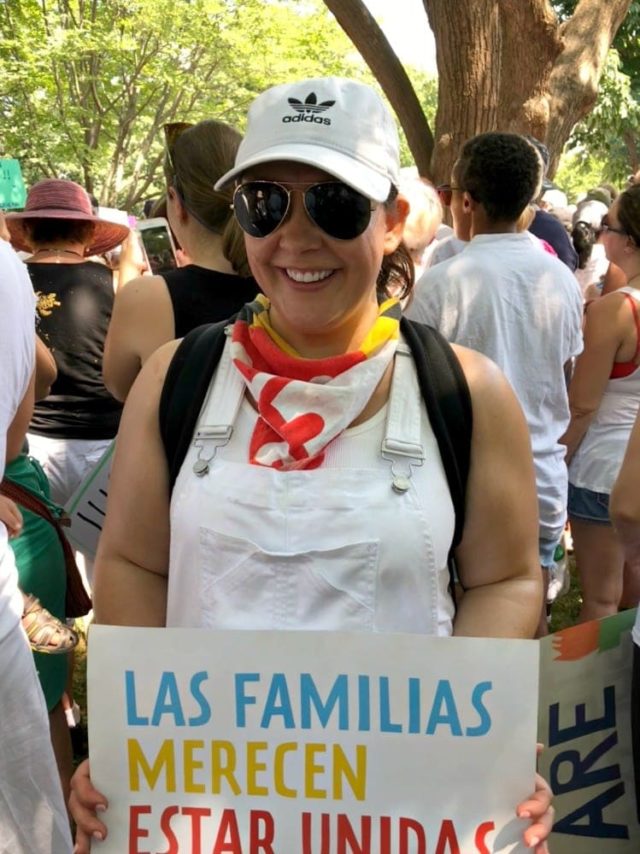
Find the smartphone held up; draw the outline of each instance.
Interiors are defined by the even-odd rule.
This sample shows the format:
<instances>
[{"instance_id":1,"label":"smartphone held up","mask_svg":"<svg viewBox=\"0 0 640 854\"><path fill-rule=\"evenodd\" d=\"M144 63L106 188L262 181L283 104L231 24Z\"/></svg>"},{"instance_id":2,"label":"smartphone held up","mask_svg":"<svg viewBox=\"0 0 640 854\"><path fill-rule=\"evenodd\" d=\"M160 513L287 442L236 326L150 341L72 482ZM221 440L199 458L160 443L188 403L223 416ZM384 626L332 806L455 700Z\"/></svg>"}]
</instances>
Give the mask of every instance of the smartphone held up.
<instances>
[{"instance_id":1,"label":"smartphone held up","mask_svg":"<svg viewBox=\"0 0 640 854\"><path fill-rule=\"evenodd\" d=\"M167 220L162 217L155 217L144 220L139 220L136 224L136 229L139 235L148 263L149 271L154 275L169 271L177 267L176 248Z\"/></svg>"}]
</instances>

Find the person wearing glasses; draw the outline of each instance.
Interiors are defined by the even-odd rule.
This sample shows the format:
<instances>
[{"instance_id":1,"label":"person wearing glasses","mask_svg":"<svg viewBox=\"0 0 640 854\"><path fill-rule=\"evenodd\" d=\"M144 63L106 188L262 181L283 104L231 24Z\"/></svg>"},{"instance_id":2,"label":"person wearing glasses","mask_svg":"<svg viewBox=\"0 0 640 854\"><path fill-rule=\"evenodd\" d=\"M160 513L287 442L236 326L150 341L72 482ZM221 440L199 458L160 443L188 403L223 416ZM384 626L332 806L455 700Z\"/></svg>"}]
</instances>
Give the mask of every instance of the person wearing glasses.
<instances>
[{"instance_id":1,"label":"person wearing glasses","mask_svg":"<svg viewBox=\"0 0 640 854\"><path fill-rule=\"evenodd\" d=\"M499 370L478 353L455 349L469 384L473 410L472 458L463 539L455 554L466 591L454 615L446 564L454 523L450 494L410 359L398 366L400 299L412 290L414 268L401 239L409 205L398 192L399 148L396 124L380 97L367 85L340 78L319 78L277 86L259 95L249 110L247 130L233 167L218 180L217 189L233 186L234 215L244 232L248 262L263 294L243 308L233 324L201 414L203 422L231 425L214 458L196 437L185 457L170 502L167 465L159 432L159 398L177 343L164 346L147 361L127 400L111 480L108 511L99 551L94 606L98 622L123 625L381 632L397 631L436 635L532 637L542 596L537 566L534 477L526 427L515 398ZM406 482L397 486L392 462L380 452L390 418L405 439L408 422L416 425L422 445L431 448L422 465L410 468ZM77 774L71 804L78 826L78 853L87 852L91 836L107 832L93 810L105 800L90 786L86 764ZM523 810L533 819L525 838L542 854L550 822L548 791L542 787ZM402 399L407 407L399 420L397 406Z\"/></svg>"},{"instance_id":2,"label":"person wearing glasses","mask_svg":"<svg viewBox=\"0 0 640 854\"><path fill-rule=\"evenodd\" d=\"M640 186L633 186L618 196L601 222L601 236L609 262L619 267L627 278L627 285L591 303L586 311L584 352L577 360L569 391L571 420L563 440L567 447L567 461L569 468L569 499L568 508L577 566L582 586L582 606L579 619L585 621L616 613L623 597L623 550L609 518L609 496L620 467L640 402Z\"/></svg>"},{"instance_id":3,"label":"person wearing glasses","mask_svg":"<svg viewBox=\"0 0 640 854\"><path fill-rule=\"evenodd\" d=\"M534 147L522 135L502 133L490 133L477 135L465 143L452 171L451 206L455 223L466 222L471 238L463 253L430 269L421 279L408 316L436 327L449 341L478 350L493 360L505 372L523 408L529 428L535 464L539 512L539 560L545 585L554 566L554 552L563 534L566 517L567 476L563 448L559 441L570 421L564 368L581 349L582 297L574 275L525 231L519 231L520 219L538 193L543 165ZM547 632L546 603L539 616L538 635Z\"/></svg>"},{"instance_id":4,"label":"person wearing glasses","mask_svg":"<svg viewBox=\"0 0 640 854\"><path fill-rule=\"evenodd\" d=\"M214 190L214 184L233 164L241 136L234 128L215 120L206 120L194 125L178 123L165 126L166 153L164 167L166 186L166 211L170 227L190 261L187 265L158 275L137 277L119 288L105 344L103 371L106 386L118 400L124 400L143 364L159 346L185 334L201 324L229 318L257 293L257 287L249 275L242 234L231 213L231 189Z\"/></svg>"}]
</instances>

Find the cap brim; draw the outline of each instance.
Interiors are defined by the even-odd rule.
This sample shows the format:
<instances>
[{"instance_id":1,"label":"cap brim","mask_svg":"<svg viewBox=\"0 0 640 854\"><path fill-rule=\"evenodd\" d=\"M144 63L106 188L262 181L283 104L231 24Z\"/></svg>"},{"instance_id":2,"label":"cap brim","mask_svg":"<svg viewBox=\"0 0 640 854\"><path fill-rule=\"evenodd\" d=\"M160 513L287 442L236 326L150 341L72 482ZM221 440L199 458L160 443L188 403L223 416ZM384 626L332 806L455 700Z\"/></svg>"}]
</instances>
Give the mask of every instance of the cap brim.
<instances>
[{"instance_id":1,"label":"cap brim","mask_svg":"<svg viewBox=\"0 0 640 854\"><path fill-rule=\"evenodd\" d=\"M222 189L247 171L256 166L277 161L290 161L315 167L324 171L337 178L374 201L383 202L388 198L391 187L390 179L376 170L338 151L311 144L293 145L289 144L272 147L244 160L226 173L215 183L215 190Z\"/></svg>"}]
</instances>

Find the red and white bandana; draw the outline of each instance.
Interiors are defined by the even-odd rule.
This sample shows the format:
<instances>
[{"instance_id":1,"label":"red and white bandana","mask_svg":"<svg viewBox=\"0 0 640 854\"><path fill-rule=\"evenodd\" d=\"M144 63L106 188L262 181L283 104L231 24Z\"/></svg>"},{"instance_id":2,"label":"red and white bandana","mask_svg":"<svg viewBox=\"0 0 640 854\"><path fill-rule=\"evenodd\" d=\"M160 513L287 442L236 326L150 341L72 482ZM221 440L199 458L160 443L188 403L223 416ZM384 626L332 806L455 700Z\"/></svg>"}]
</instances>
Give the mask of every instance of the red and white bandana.
<instances>
[{"instance_id":1,"label":"red and white bandana","mask_svg":"<svg viewBox=\"0 0 640 854\"><path fill-rule=\"evenodd\" d=\"M268 299L260 294L255 301L244 306L233 326L231 352L233 363L240 372L252 397L256 402L259 415L250 443L249 463L284 470L311 469L322 465L326 446L351 424L367 404L395 353L399 336L401 307L397 299L390 299L381 304L376 322L357 351L323 359L304 359L279 337L270 324Z\"/></svg>"}]
</instances>

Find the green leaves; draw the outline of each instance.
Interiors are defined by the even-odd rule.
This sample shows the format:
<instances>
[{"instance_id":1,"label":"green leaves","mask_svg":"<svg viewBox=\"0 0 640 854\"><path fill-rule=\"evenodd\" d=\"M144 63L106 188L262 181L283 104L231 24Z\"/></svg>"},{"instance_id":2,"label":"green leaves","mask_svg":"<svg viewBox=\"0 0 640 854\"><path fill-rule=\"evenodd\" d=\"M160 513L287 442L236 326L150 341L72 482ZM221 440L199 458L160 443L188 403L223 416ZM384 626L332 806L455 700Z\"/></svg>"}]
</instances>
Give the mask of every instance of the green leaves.
<instances>
[{"instance_id":1,"label":"green leaves","mask_svg":"<svg viewBox=\"0 0 640 854\"><path fill-rule=\"evenodd\" d=\"M623 185L632 167L632 154L626 141L637 139L640 134L640 105L634 91L634 82L623 70L618 52L613 48L609 53L604 73L601 79L597 103L591 113L575 127L567 146L567 153L571 155L574 170L583 170L587 185L579 189L585 189L606 180ZM594 182L594 172L599 172L598 179Z\"/></svg>"},{"instance_id":2,"label":"green leaves","mask_svg":"<svg viewBox=\"0 0 640 854\"><path fill-rule=\"evenodd\" d=\"M7 0L0 4L0 115L3 131L0 154L20 159L28 184L51 175L68 177L81 183L104 204L134 209L147 197L162 192L162 124L173 121L217 118L242 128L248 104L261 89L292 77L333 74L362 76L357 57L348 58L352 46L320 1L295 3L278 0L59 0L55 4L24 0Z\"/></svg>"}]
</instances>

